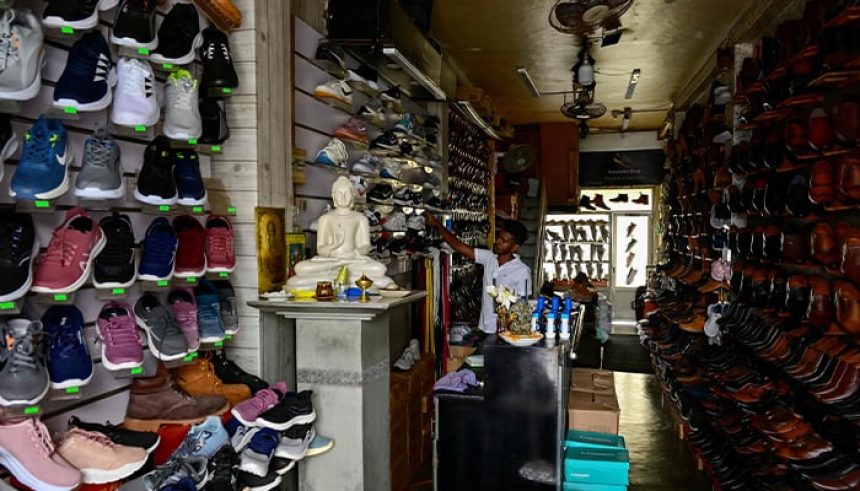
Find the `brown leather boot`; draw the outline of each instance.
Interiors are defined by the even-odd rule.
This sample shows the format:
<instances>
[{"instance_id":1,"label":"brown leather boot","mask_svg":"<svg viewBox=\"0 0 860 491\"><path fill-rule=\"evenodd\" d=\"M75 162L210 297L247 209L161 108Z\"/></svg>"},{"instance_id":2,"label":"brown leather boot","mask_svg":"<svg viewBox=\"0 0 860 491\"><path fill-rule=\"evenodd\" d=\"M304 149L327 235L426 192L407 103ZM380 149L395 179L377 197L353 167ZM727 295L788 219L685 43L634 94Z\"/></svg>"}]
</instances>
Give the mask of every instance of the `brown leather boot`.
<instances>
[{"instance_id":1,"label":"brown leather boot","mask_svg":"<svg viewBox=\"0 0 860 491\"><path fill-rule=\"evenodd\" d=\"M242 15L238 8L229 0L194 0L194 3L209 20L221 31L228 33L241 26Z\"/></svg>"},{"instance_id":2,"label":"brown leather boot","mask_svg":"<svg viewBox=\"0 0 860 491\"><path fill-rule=\"evenodd\" d=\"M649 200L648 195L644 194L645 193L640 193L640 196L635 199L632 200L632 203L644 205L648 205L649 204Z\"/></svg>"},{"instance_id":3,"label":"brown leather boot","mask_svg":"<svg viewBox=\"0 0 860 491\"><path fill-rule=\"evenodd\" d=\"M249 387L243 384L225 384L216 375L211 362L201 357L191 363L172 370L172 375L179 388L191 396L201 396L214 394L224 396L229 402L233 406L251 397L251 391Z\"/></svg>"},{"instance_id":4,"label":"brown leather boot","mask_svg":"<svg viewBox=\"0 0 860 491\"><path fill-rule=\"evenodd\" d=\"M229 402L222 395L210 395L191 397L176 388L167 370L160 362L155 377L134 379L131 385L128 405L124 424L126 428L137 431L157 431L161 425L172 424L192 425L201 422L209 415L221 415L229 409Z\"/></svg>"},{"instance_id":5,"label":"brown leather boot","mask_svg":"<svg viewBox=\"0 0 860 491\"><path fill-rule=\"evenodd\" d=\"M610 209L606 204L604 200L604 198L602 194L595 194L591 202L592 205L598 208L600 208L606 210L610 210Z\"/></svg>"}]
</instances>

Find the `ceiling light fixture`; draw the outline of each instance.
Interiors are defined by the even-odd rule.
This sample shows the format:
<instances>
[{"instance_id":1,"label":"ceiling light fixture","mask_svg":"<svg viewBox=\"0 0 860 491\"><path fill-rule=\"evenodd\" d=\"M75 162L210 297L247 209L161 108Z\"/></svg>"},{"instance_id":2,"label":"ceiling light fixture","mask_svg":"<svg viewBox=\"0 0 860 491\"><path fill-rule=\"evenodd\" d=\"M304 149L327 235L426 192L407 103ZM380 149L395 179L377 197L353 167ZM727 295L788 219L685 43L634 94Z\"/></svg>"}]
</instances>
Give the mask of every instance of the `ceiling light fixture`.
<instances>
[{"instance_id":1,"label":"ceiling light fixture","mask_svg":"<svg viewBox=\"0 0 860 491\"><path fill-rule=\"evenodd\" d=\"M408 59L395 47L383 48L383 54L395 62L438 101L446 101L447 95L443 89L438 84L422 71Z\"/></svg>"},{"instance_id":2,"label":"ceiling light fixture","mask_svg":"<svg viewBox=\"0 0 860 491\"><path fill-rule=\"evenodd\" d=\"M516 68L517 73L531 95L535 98L541 97L540 91L537 87L526 68L521 66Z\"/></svg>"},{"instance_id":3,"label":"ceiling light fixture","mask_svg":"<svg viewBox=\"0 0 860 491\"><path fill-rule=\"evenodd\" d=\"M637 68L632 71L630 80L625 97L625 99L630 99L633 97L634 91L640 79L641 74L641 70Z\"/></svg>"}]
</instances>

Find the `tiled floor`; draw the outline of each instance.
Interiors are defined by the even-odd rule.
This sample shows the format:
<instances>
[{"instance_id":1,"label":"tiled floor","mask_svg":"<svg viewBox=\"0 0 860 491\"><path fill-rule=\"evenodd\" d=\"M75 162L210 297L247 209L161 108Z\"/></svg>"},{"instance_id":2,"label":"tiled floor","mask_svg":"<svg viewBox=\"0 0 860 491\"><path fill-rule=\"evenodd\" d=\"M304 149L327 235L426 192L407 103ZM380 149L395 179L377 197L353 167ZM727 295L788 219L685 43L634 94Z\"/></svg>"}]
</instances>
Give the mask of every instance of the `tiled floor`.
<instances>
[{"instance_id":1,"label":"tiled floor","mask_svg":"<svg viewBox=\"0 0 860 491\"><path fill-rule=\"evenodd\" d=\"M635 374L615 372L616 389L621 409L620 428L619 433L624 436L629 451L631 464L629 491L710 491L712 487L711 482L705 473L697 470L696 463L685 442L678 439L678 428L674 427L665 409L661 407L661 390L654 375Z\"/></svg>"}]
</instances>

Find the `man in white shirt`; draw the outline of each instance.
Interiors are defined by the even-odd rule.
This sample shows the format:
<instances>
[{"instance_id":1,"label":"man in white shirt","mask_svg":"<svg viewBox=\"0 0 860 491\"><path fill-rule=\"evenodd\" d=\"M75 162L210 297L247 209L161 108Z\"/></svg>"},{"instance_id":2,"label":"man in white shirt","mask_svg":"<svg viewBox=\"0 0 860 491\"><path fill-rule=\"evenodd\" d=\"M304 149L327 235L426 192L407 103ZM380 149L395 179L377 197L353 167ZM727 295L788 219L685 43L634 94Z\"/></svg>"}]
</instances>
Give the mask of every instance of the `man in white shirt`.
<instances>
[{"instance_id":1,"label":"man in white shirt","mask_svg":"<svg viewBox=\"0 0 860 491\"><path fill-rule=\"evenodd\" d=\"M452 233L447 230L435 216L425 212L425 221L428 227L435 227L440 233L444 241L457 252L482 265L484 270L483 279L482 306L479 323L480 330L491 335L496 332L496 316L494 300L486 293L486 288L491 285L507 287L521 297L528 297L532 295L531 269L519 259L518 250L528 237L528 231L524 225L515 220L497 220L496 240L493 245L493 250L472 247L462 242Z\"/></svg>"}]
</instances>

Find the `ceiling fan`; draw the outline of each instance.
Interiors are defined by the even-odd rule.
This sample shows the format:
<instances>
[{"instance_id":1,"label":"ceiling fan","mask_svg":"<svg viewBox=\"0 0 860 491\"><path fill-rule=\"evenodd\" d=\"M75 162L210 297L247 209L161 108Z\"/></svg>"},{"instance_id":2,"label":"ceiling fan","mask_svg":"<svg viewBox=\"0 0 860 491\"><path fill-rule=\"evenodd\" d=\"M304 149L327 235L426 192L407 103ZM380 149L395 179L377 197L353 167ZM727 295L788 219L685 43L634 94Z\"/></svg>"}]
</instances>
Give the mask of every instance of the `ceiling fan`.
<instances>
[{"instance_id":1,"label":"ceiling fan","mask_svg":"<svg viewBox=\"0 0 860 491\"><path fill-rule=\"evenodd\" d=\"M588 89L574 86L573 100L568 101L565 95L565 102L560 109L561 113L568 118L585 121L602 117L607 111L606 105L595 101L595 88Z\"/></svg>"},{"instance_id":2,"label":"ceiling fan","mask_svg":"<svg viewBox=\"0 0 860 491\"><path fill-rule=\"evenodd\" d=\"M603 46L617 43L620 38L622 27L619 19L632 5L634 0L557 0L549 14L549 22L552 27L562 33L586 36L601 29L603 40Z\"/></svg>"}]
</instances>

